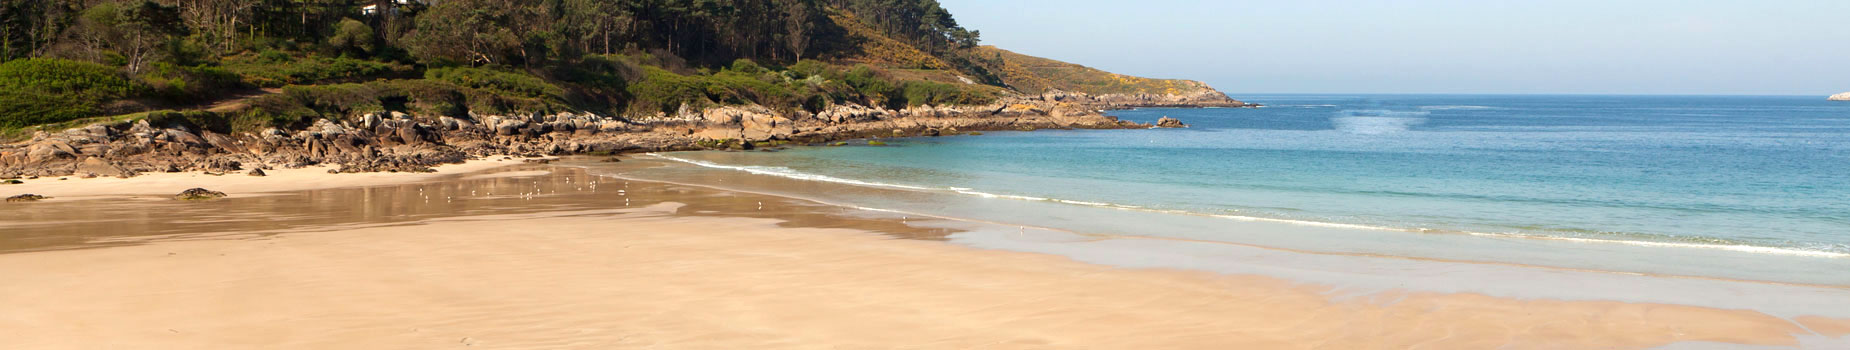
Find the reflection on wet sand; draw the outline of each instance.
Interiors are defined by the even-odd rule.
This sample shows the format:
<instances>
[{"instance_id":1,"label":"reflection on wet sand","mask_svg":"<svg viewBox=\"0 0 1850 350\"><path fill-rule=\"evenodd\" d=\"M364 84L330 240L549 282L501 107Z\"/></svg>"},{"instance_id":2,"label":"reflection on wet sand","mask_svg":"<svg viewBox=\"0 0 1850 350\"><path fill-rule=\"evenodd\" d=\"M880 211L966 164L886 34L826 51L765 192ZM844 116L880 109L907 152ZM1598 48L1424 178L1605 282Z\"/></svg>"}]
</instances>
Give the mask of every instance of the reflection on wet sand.
<instances>
[{"instance_id":1,"label":"reflection on wet sand","mask_svg":"<svg viewBox=\"0 0 1850 350\"><path fill-rule=\"evenodd\" d=\"M246 196L207 201L175 201L163 198L145 198L47 202L12 205L0 214L0 226L9 232L0 236L0 253L106 247L169 240L220 237L229 234L256 236L388 225L408 225L431 219L466 216L644 207L666 202L685 204L673 215L769 218L781 220L784 227L847 228L879 232L902 238L939 240L957 230L950 228L907 225L899 220L808 201L671 184L625 180L592 175L578 166L516 165L484 173L453 176L429 182L357 188L341 188Z\"/></svg>"}]
</instances>

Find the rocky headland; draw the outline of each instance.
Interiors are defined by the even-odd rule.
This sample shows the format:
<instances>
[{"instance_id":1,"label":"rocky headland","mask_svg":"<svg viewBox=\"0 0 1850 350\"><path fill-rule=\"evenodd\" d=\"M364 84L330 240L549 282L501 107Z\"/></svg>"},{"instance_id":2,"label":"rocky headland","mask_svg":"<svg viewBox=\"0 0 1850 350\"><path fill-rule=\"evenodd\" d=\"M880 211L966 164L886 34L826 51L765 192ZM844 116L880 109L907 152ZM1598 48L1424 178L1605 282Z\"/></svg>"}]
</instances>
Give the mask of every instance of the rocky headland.
<instances>
[{"instance_id":1,"label":"rocky headland","mask_svg":"<svg viewBox=\"0 0 1850 350\"><path fill-rule=\"evenodd\" d=\"M1837 94L1829 97L1828 100L1833 101L1850 101L1850 92L1846 92L1844 93Z\"/></svg>"},{"instance_id":2,"label":"rocky headland","mask_svg":"<svg viewBox=\"0 0 1850 350\"><path fill-rule=\"evenodd\" d=\"M748 150L794 144L814 144L855 138L939 136L994 130L1149 128L1153 125L1124 121L1100 113L1105 110L1150 107L1253 107L1214 90L1178 95L1138 94L1095 95L1057 91L1007 97L985 106L924 106L894 109L856 105L836 105L817 113L782 113L758 106L730 106L696 110L684 107L676 113L634 118L581 113L505 115L425 116L396 113L370 113L333 120L322 119L301 130L266 129L258 132L225 134L177 123L138 121L109 124L96 124L55 133L39 132L27 141L0 146L0 179L42 176L126 177L149 172L201 171L211 173L325 165L338 166L333 172L429 172L432 166L497 155L530 156L578 154L599 154L710 149Z\"/></svg>"}]
</instances>

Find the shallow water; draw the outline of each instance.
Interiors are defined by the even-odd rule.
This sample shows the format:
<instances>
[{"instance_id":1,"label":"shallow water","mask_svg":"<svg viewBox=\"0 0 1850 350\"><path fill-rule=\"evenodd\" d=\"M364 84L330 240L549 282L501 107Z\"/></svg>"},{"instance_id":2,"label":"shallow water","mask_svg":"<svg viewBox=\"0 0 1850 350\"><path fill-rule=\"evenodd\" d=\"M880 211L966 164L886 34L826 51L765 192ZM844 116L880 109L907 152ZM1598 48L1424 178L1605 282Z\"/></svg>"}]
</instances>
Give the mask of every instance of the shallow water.
<instances>
[{"instance_id":1,"label":"shallow water","mask_svg":"<svg viewBox=\"0 0 1850 350\"><path fill-rule=\"evenodd\" d=\"M899 204L889 198L839 196L838 201L1089 232L1249 243L1311 250L1399 255L1807 283L1850 284L1850 229L1850 146L1850 105L1806 97L1498 96L1330 96L1241 96L1269 107L1259 109L1155 109L1111 112L1126 119L1147 122L1169 115L1194 125L1191 129L1005 132L984 135L897 140L887 147L804 147L773 153L690 152L664 155L709 169L891 190L939 193L946 198ZM1257 223L1288 223L1290 227L1227 229ZM1347 230L1398 234L1303 234ZM968 209L1028 205L1019 210ZM1068 217L1035 213L1073 211ZM1098 209L1053 208L1041 204Z\"/></svg>"}]
</instances>

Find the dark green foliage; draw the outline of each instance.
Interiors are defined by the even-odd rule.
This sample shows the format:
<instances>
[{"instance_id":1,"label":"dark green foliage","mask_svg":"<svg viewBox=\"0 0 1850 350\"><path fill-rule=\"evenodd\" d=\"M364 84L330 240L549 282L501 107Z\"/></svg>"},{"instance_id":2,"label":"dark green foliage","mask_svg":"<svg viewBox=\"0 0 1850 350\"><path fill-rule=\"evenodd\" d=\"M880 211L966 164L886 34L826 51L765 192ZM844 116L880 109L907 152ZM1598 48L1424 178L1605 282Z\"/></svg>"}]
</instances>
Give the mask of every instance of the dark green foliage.
<instances>
[{"instance_id":1,"label":"dark green foliage","mask_svg":"<svg viewBox=\"0 0 1850 350\"><path fill-rule=\"evenodd\" d=\"M965 86L898 79L870 65L849 69L808 58L846 57L829 51L847 49L853 40L833 16L849 12L868 27L937 55L975 44L976 33L964 30L933 0L449 0L432 2L373 0L0 0L0 124L0 130L24 126L156 117L231 129L284 126L378 110L397 110L444 115L561 110L565 109L644 114L726 105L757 104L781 111L819 111L833 104L852 103L900 107L925 104L980 103L995 99L990 91ZM284 88L284 93L253 98L247 110L224 114L124 113L154 109L196 107L253 88ZM360 8L378 5L377 11L363 14Z\"/></svg>"},{"instance_id":2,"label":"dark green foliage","mask_svg":"<svg viewBox=\"0 0 1850 350\"><path fill-rule=\"evenodd\" d=\"M138 95L148 91L147 87L125 77L114 69L98 64L58 59L22 59L0 64L0 128L16 128L25 126L60 122L92 116L103 112L103 105L109 101Z\"/></svg>"},{"instance_id":3,"label":"dark green foliage","mask_svg":"<svg viewBox=\"0 0 1850 350\"><path fill-rule=\"evenodd\" d=\"M659 112L672 113L683 104L690 104L696 107L707 101L707 81L698 77L682 76L657 67L643 67L644 73L641 79L628 85L630 94L637 100L631 106L631 111Z\"/></svg>"},{"instance_id":4,"label":"dark green foliage","mask_svg":"<svg viewBox=\"0 0 1850 350\"><path fill-rule=\"evenodd\" d=\"M544 99L558 99L564 96L563 89L532 75L515 72L507 72L481 68L455 67L457 68L441 68L428 70L425 75L426 79L444 81L464 87L487 90L520 97Z\"/></svg>"},{"instance_id":5,"label":"dark green foliage","mask_svg":"<svg viewBox=\"0 0 1850 350\"><path fill-rule=\"evenodd\" d=\"M263 51L255 57L243 57L228 59L225 68L230 71L243 76L249 84L262 87L280 87L292 84L307 84L331 82L347 82L408 75L412 72L412 67L393 63L372 61L342 57L332 58L314 56L295 58L278 51Z\"/></svg>"},{"instance_id":6,"label":"dark green foliage","mask_svg":"<svg viewBox=\"0 0 1850 350\"><path fill-rule=\"evenodd\" d=\"M205 66L183 67L167 63L157 63L138 78L150 88L152 94L172 101L187 102L195 102L204 101L226 91L248 88L240 76L227 70L216 67Z\"/></svg>"},{"instance_id":7,"label":"dark green foliage","mask_svg":"<svg viewBox=\"0 0 1850 350\"><path fill-rule=\"evenodd\" d=\"M373 29L364 23L351 19L345 19L336 25L333 36L327 40L330 47L340 53L350 53L369 54L374 51L374 42L375 38Z\"/></svg>"},{"instance_id":8,"label":"dark green foliage","mask_svg":"<svg viewBox=\"0 0 1850 350\"><path fill-rule=\"evenodd\" d=\"M246 112L281 125L309 122L317 118L339 119L362 113L384 111L405 111L423 115L462 115L469 111L483 113L550 112L564 109L563 103L554 96L534 97L523 97L499 90L462 86L448 81L435 79L413 79L409 80L383 80L360 83L284 87L283 93L265 96L252 101L250 110Z\"/></svg>"}]
</instances>

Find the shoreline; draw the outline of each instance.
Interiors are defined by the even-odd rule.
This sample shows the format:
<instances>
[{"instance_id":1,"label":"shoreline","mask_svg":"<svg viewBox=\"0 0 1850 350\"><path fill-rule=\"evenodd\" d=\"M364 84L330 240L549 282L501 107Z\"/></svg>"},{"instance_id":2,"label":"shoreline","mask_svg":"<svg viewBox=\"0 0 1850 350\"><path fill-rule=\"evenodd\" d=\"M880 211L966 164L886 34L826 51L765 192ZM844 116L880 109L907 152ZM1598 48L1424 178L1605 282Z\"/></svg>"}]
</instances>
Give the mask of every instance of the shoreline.
<instances>
[{"instance_id":1,"label":"shoreline","mask_svg":"<svg viewBox=\"0 0 1850 350\"><path fill-rule=\"evenodd\" d=\"M1208 89L1187 94L1160 95L1088 94L1053 91L1044 94L1011 96L987 105L912 106L899 109L853 104L835 105L818 112L783 112L756 105L724 106L637 118L581 113L438 116L377 112L327 119L303 120L299 129L234 130L196 125L194 121L156 118L97 123L55 132L38 132L28 140L0 144L0 179L70 176L131 177L146 173L193 171L225 173L253 168L337 167L339 172L424 172L434 166L494 155L545 156L578 155L606 155L679 150L747 150L871 138L960 135L980 131L1058 129L1122 129L1155 127L1106 115L1101 111L1151 107L1188 108L1257 107Z\"/></svg>"},{"instance_id":2,"label":"shoreline","mask_svg":"<svg viewBox=\"0 0 1850 350\"><path fill-rule=\"evenodd\" d=\"M937 188L873 182L836 178L824 175L796 172L780 172L764 171L752 166L743 166L720 164L707 161L680 158L651 151L642 155L708 168L741 171L758 175L773 176L797 180L830 182L847 185L879 187L906 190L941 192L952 192L972 196L1034 202L1044 202L1085 206L1106 209L1146 212L1151 213L1215 218L1246 222L1266 222L1315 227L1422 234L1441 234L1478 236L1492 238L1546 240L1601 244L1617 244L1684 249L1700 249L1736 252L1822 258L1850 258L1850 253L1748 244L1744 243L1732 244L1697 243L1645 240L1630 240L1584 237L1556 236L1537 234L1488 232L1442 229L1409 228L1241 215L1200 213L1183 210L1146 208L1142 206L989 193L965 188Z\"/></svg>"},{"instance_id":3,"label":"shoreline","mask_svg":"<svg viewBox=\"0 0 1850 350\"><path fill-rule=\"evenodd\" d=\"M894 220L801 205L801 199L771 200L763 195L679 189L680 185L619 184L558 169L542 175L515 166L417 184L311 191L335 204L381 206L335 194L381 196L488 189L526 192L532 197L483 196L485 209L527 204L532 210L492 209L416 219L391 225L146 243L129 246L0 254L1 267L18 282L0 288L0 299L13 299L56 284L50 278L76 272L115 275L97 280L120 288L83 288L75 295L37 295L26 319L88 320L92 326L76 330L16 323L6 328L67 335L35 338L23 348L61 346L71 339L180 348L205 344L298 347L467 344L547 347L547 341L565 339L588 345L788 346L815 343L883 345L1043 347L1048 346L1245 346L1257 348L1421 343L1472 346L1643 348L1694 340L1770 345L1799 345L1798 333L1827 337L1850 320L1765 318L1752 312L1642 303L1521 300L1466 294L1385 291L1347 298L1336 289L1252 275L1230 275L1169 269L1126 269L1086 263L1055 255L968 248L931 241L893 240ZM1572 331L1558 319L1607 316L1618 329ZM264 306L264 315L226 309L189 311L188 305L268 305L271 299L288 299L289 304ZM520 332L522 325L584 324L586 332ZM1525 333L1494 337L1506 325L1569 333L1572 338ZM391 316L362 312L358 307L389 304L413 310ZM82 299L85 309L119 311L114 320L91 319L117 313L76 312L60 298ZM595 209L615 198L662 201L656 204ZM753 209L788 210L772 217L739 218ZM262 325L265 318L297 318L287 329ZM1300 319L1289 333L1260 325ZM284 203L292 200L244 197L244 202ZM831 317L803 310L841 308L825 315L864 317ZM420 291L460 287L437 296ZM496 315L494 323L466 315ZM1424 308L1442 305L1449 311L1436 313ZM597 185L630 189L617 194ZM1667 331L1680 323L1684 336ZM1488 316L1495 322L1463 321ZM626 322L624 315L648 316Z\"/></svg>"}]
</instances>

